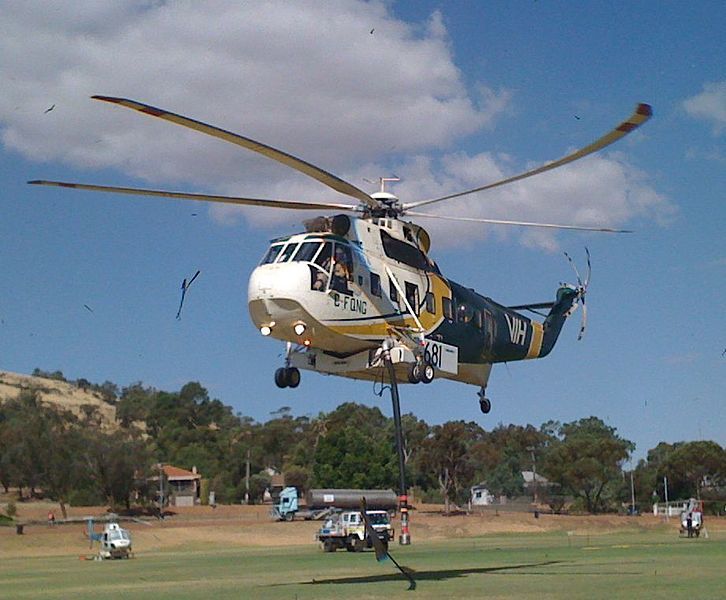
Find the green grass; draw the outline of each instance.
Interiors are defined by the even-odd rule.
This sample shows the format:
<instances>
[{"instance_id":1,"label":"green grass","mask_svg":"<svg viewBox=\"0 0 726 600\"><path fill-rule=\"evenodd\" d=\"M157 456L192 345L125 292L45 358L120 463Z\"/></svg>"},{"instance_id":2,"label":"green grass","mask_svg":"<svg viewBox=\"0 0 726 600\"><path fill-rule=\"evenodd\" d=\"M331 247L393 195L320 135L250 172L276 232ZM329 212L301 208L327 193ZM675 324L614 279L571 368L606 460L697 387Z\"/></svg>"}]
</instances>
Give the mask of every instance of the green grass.
<instances>
[{"instance_id":1,"label":"green grass","mask_svg":"<svg viewBox=\"0 0 726 600\"><path fill-rule=\"evenodd\" d=\"M11 599L80 598L98 599L139 598L270 599L383 598L589 598L726 598L726 533L713 534L710 539L680 539L671 532L634 532L572 537L562 533L501 535L414 545L407 547L391 546L391 552L399 563L416 570L417 591L407 592L407 584L390 561L376 563L372 553L355 554L344 552L325 554L315 546L280 549L256 549L205 546L142 554L129 561L80 561L75 557L40 557L0 561L0 597Z\"/></svg>"}]
</instances>

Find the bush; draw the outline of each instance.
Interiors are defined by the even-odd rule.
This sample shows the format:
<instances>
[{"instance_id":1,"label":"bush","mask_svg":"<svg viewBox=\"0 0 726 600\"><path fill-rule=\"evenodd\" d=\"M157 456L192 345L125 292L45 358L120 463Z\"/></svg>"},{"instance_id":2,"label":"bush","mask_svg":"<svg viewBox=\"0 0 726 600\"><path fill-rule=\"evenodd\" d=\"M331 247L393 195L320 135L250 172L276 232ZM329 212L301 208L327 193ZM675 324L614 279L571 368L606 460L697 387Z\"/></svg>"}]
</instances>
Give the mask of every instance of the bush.
<instances>
[{"instance_id":1,"label":"bush","mask_svg":"<svg viewBox=\"0 0 726 600\"><path fill-rule=\"evenodd\" d=\"M6 512L7 516L11 518L11 519L15 517L17 513L17 509L16 504L14 500L9 500L6 507Z\"/></svg>"}]
</instances>

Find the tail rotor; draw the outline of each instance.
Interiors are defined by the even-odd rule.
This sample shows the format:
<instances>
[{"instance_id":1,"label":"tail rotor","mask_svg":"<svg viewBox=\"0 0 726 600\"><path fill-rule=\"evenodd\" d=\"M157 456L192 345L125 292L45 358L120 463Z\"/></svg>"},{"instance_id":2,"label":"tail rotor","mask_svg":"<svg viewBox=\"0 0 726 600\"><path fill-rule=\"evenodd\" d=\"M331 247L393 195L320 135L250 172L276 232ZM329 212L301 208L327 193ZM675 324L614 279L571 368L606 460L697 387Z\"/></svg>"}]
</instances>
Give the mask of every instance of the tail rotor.
<instances>
[{"instance_id":1,"label":"tail rotor","mask_svg":"<svg viewBox=\"0 0 726 600\"><path fill-rule=\"evenodd\" d=\"M578 270L569 254L565 251L564 253L575 273L577 281L577 286L570 286L576 291L576 298L568 315L572 314L581 303L582 305L582 317L578 337L578 341L582 339L586 330L587 318L587 311L585 299L591 276L591 260L589 250L585 247L587 262L587 272L584 282L582 279Z\"/></svg>"}]
</instances>

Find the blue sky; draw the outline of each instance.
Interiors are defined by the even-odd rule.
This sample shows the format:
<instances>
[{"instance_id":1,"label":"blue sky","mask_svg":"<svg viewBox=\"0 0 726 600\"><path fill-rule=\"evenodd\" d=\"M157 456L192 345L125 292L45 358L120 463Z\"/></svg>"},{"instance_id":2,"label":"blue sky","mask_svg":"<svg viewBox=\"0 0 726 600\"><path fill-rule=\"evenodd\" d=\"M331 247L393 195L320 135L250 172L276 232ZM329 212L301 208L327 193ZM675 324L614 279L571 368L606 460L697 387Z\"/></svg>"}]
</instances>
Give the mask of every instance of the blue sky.
<instances>
[{"instance_id":1,"label":"blue sky","mask_svg":"<svg viewBox=\"0 0 726 600\"><path fill-rule=\"evenodd\" d=\"M574 280L563 250L583 264L586 245L594 258L586 337L577 343L579 313L568 323L552 355L544 360L495 366L488 390L494 410L481 416L473 387L448 382L402 387L402 407L433 424L461 418L482 424L566 422L596 414L637 445L636 458L661 441L711 439L726 445L725 217L726 53L722 32L726 11L723 3L467 2L341 2L197 3L104 2L61 4L0 2L0 184L0 369L28 373L37 367L123 386L137 381L169 391L195 379L236 410L262 421L283 405L300 415L329 411L343 401L363 402L391 413L389 397L375 397L371 384L307 373L297 391L276 389L272 373L281 363L282 344L261 337L248 320L246 280L272 237L297 231L302 215L26 186L26 180L39 178L300 200L345 201L343 197L312 180L228 144L88 98L93 94L122 95L203 120L291 152L372 192L378 177L396 174L403 180L392 189L405 201L422 200L478 186L559 157L590 142L630 115L638 101L652 104L655 116L634 134L595 157L521 183L437 205L436 212L468 216L615 226L636 230L632 235L548 233L420 221L433 235L432 253L447 276L505 304L548 301L561 281ZM176 320L181 280L202 271L187 295L181 321Z\"/></svg>"}]
</instances>

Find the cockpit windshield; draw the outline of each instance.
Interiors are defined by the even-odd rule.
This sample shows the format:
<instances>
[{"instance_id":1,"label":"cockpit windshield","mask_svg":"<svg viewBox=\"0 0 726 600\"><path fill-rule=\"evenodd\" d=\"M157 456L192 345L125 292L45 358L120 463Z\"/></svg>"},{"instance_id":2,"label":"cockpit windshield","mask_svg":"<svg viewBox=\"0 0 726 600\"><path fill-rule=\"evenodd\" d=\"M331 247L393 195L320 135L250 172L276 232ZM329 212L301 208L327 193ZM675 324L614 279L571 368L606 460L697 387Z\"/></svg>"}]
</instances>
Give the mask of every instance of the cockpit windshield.
<instances>
[{"instance_id":1,"label":"cockpit windshield","mask_svg":"<svg viewBox=\"0 0 726 600\"><path fill-rule=\"evenodd\" d=\"M112 530L108 532L108 540L110 541L129 540L129 537L126 531L121 529L115 529L117 530Z\"/></svg>"},{"instance_id":2,"label":"cockpit windshield","mask_svg":"<svg viewBox=\"0 0 726 600\"><path fill-rule=\"evenodd\" d=\"M306 242L302 243L292 259L293 261L304 262L312 262L317 252L321 245L321 241L316 241L312 242Z\"/></svg>"},{"instance_id":3,"label":"cockpit windshield","mask_svg":"<svg viewBox=\"0 0 726 600\"><path fill-rule=\"evenodd\" d=\"M259 265L269 264L275 262L275 260L280 253L283 247L283 244L273 244L269 249L261 261Z\"/></svg>"}]
</instances>

